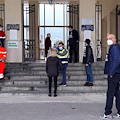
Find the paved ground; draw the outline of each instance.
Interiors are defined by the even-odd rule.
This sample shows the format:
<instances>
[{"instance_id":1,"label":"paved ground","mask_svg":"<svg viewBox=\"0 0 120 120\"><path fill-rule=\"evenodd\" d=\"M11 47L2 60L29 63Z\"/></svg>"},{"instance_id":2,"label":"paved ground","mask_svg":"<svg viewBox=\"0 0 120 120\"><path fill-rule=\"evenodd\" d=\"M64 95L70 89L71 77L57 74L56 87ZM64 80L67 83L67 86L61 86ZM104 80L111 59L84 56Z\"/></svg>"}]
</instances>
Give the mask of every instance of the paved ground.
<instances>
[{"instance_id":1,"label":"paved ground","mask_svg":"<svg viewBox=\"0 0 120 120\"><path fill-rule=\"evenodd\" d=\"M106 97L105 94L81 94L83 95L75 96L59 96L55 98L54 97L42 96L37 95L35 96L20 96L4 95L0 95L0 120L101 120L99 117L100 115L104 113L105 101ZM116 113L116 110L114 105L113 110L113 114Z\"/></svg>"}]
</instances>

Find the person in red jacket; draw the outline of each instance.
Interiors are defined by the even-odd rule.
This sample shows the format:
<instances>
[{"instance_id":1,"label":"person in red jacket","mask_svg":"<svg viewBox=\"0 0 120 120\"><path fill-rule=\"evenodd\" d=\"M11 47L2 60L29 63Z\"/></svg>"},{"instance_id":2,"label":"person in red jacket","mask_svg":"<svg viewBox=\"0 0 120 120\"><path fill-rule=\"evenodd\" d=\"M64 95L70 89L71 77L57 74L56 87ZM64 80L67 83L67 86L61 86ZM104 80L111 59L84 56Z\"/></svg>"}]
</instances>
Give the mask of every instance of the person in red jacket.
<instances>
[{"instance_id":1,"label":"person in red jacket","mask_svg":"<svg viewBox=\"0 0 120 120\"><path fill-rule=\"evenodd\" d=\"M3 48L4 46L5 34L3 30L3 26L1 24L0 27L0 39L2 46Z\"/></svg>"},{"instance_id":2,"label":"person in red jacket","mask_svg":"<svg viewBox=\"0 0 120 120\"><path fill-rule=\"evenodd\" d=\"M5 66L5 61L7 53L6 52L5 48L2 47L1 45L2 45L0 41L0 80L3 80L4 76L3 74Z\"/></svg>"}]
</instances>

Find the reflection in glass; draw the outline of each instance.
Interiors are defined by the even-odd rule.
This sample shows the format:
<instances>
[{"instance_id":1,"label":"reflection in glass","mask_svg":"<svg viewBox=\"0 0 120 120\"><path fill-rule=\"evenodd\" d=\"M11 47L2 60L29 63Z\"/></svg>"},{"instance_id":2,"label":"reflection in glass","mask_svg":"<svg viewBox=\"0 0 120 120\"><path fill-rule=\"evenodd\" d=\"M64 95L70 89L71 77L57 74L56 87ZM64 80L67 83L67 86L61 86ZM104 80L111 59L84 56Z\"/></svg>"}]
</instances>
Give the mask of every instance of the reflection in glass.
<instances>
[{"instance_id":1,"label":"reflection in glass","mask_svg":"<svg viewBox=\"0 0 120 120\"><path fill-rule=\"evenodd\" d=\"M39 30L40 32L39 37L39 41L40 45L39 45L41 49L44 49L45 48L44 43L45 43L44 32L44 27L40 27Z\"/></svg>"},{"instance_id":2,"label":"reflection in glass","mask_svg":"<svg viewBox=\"0 0 120 120\"><path fill-rule=\"evenodd\" d=\"M55 43L57 46L60 41L63 41L63 27L46 27L45 30L45 37L47 34L48 33L52 34L51 35L52 46L52 48Z\"/></svg>"},{"instance_id":3,"label":"reflection in glass","mask_svg":"<svg viewBox=\"0 0 120 120\"><path fill-rule=\"evenodd\" d=\"M40 4L39 6L40 10L40 23L39 21L40 25L44 25L44 4Z\"/></svg>"},{"instance_id":4,"label":"reflection in glass","mask_svg":"<svg viewBox=\"0 0 120 120\"><path fill-rule=\"evenodd\" d=\"M55 25L62 26L63 26L63 4L55 4Z\"/></svg>"},{"instance_id":5,"label":"reflection in glass","mask_svg":"<svg viewBox=\"0 0 120 120\"><path fill-rule=\"evenodd\" d=\"M46 4L45 5L45 25L54 25L54 5Z\"/></svg>"}]
</instances>

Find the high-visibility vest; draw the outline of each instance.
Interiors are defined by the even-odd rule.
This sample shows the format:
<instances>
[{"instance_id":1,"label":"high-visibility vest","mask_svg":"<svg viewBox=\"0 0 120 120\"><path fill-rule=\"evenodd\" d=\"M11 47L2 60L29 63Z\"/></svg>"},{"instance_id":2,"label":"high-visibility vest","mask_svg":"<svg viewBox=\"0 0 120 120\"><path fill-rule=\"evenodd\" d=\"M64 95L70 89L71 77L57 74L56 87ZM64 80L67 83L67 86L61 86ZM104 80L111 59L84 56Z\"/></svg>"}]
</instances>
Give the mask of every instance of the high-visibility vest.
<instances>
[{"instance_id":1,"label":"high-visibility vest","mask_svg":"<svg viewBox=\"0 0 120 120\"><path fill-rule=\"evenodd\" d=\"M59 59L61 60L62 64L68 63L68 51L66 49L63 49L62 51L58 51L60 54L58 54ZM66 54L63 54L66 51ZM60 54L62 54L60 55Z\"/></svg>"},{"instance_id":2,"label":"high-visibility vest","mask_svg":"<svg viewBox=\"0 0 120 120\"><path fill-rule=\"evenodd\" d=\"M3 62L5 61L7 53L5 49L6 48L4 48L0 46L0 61ZM1 61L1 59L2 59L2 60Z\"/></svg>"},{"instance_id":3,"label":"high-visibility vest","mask_svg":"<svg viewBox=\"0 0 120 120\"><path fill-rule=\"evenodd\" d=\"M3 73L4 71L5 65L5 61L7 53L5 49L6 48L4 48L0 46L0 79L4 77Z\"/></svg>"}]
</instances>

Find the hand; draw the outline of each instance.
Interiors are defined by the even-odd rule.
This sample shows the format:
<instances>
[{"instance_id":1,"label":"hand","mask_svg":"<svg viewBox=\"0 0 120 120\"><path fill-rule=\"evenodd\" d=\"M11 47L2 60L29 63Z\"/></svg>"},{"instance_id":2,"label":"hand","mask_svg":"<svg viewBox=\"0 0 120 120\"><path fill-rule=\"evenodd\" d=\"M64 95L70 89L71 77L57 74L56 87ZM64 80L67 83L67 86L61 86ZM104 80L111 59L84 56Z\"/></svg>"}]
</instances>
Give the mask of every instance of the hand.
<instances>
[{"instance_id":1,"label":"hand","mask_svg":"<svg viewBox=\"0 0 120 120\"><path fill-rule=\"evenodd\" d=\"M88 66L88 64L87 64L84 66Z\"/></svg>"},{"instance_id":2,"label":"hand","mask_svg":"<svg viewBox=\"0 0 120 120\"><path fill-rule=\"evenodd\" d=\"M114 76L110 75L111 78Z\"/></svg>"}]
</instances>

